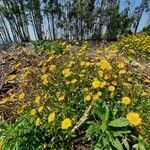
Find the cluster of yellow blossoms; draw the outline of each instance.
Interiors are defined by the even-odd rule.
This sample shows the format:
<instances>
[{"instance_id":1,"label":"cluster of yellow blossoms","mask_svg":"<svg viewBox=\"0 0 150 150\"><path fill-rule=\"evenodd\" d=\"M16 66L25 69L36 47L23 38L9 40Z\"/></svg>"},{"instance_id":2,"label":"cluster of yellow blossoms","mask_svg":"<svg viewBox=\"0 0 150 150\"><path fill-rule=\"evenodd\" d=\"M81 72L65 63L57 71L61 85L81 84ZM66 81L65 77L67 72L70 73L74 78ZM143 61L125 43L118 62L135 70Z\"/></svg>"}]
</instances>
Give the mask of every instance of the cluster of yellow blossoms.
<instances>
[{"instance_id":1,"label":"cluster of yellow blossoms","mask_svg":"<svg viewBox=\"0 0 150 150\"><path fill-rule=\"evenodd\" d=\"M137 85L138 81L134 82L133 80L132 71L128 69L128 65L130 60L123 56L118 54L117 50L112 51L107 48L102 51L100 49L90 52L86 50L89 48L87 42L83 46L76 50L71 50L71 45L66 46L63 53L58 55L54 53L49 53L44 54L44 59L39 60L34 67L25 67L22 72L25 80L21 81L17 81L20 83L20 89L19 94L15 94L13 98L11 94L12 101L19 100L15 104L18 106L17 111L20 116L25 110L30 112L30 116L34 119L36 127L37 127L45 123L57 122L62 129L67 129L73 125L73 123L77 121L79 117L90 103L102 101L107 98L108 100L112 102L121 104L122 109L127 108L129 113L128 105L132 105L137 97L141 96L140 94L144 92L141 87L140 91L133 90ZM142 122L141 118L135 113L132 112L127 114L127 118L132 125L137 125ZM5 82L13 80L17 80L16 75L9 75ZM4 104L9 102L8 98L4 98L0 103L0 104ZM18 67L20 65L12 67ZM42 56L41 52L39 55ZM131 92L136 92L135 94Z\"/></svg>"}]
</instances>

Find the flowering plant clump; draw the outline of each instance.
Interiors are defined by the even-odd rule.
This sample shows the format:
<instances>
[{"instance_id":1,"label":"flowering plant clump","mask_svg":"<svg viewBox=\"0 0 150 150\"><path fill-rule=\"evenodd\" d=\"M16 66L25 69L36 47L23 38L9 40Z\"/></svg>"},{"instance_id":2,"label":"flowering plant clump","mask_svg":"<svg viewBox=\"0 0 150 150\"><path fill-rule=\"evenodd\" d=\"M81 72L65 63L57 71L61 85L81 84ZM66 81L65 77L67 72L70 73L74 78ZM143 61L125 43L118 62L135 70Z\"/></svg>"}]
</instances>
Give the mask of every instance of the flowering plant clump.
<instances>
[{"instance_id":1,"label":"flowering plant clump","mask_svg":"<svg viewBox=\"0 0 150 150\"><path fill-rule=\"evenodd\" d=\"M115 138L113 142L109 142L106 135L104 134L107 128L112 134L111 130L115 127L115 133L121 127L123 134L127 140L131 141L130 136L126 135L124 130L127 129L134 128L135 130L139 128L139 132L145 130L145 126L146 124L143 112L143 107L145 107L145 102L148 98L149 94L147 90L147 85L148 79L146 79L140 74L130 68L130 59L118 52L116 48L110 50L110 48L98 49L89 53L89 46L86 41L81 47L74 47L64 42L61 44L63 48L63 54L55 53L55 51L34 53L27 53L26 57L30 57L31 65L18 63L11 66L12 71L17 70L17 73L13 75L5 75L4 80L5 84L13 80L17 84L17 88L9 89L0 102L0 107L3 108L3 113L8 112L7 107L12 107L11 116L13 120L17 118L22 118L23 122L27 122L29 128L31 123L35 133L40 133L43 137L42 139L36 134L37 140L40 139L39 148L43 149L48 148L57 149L64 148L68 149L69 143L73 138L72 134L75 134L81 126L87 127L86 120L88 116L94 122L93 114L98 113L103 123L101 127L104 136L102 141L106 141L100 146L106 146L109 145L104 143L109 143L111 149L119 147L115 145L117 144L119 139ZM10 142L9 136L14 136L7 133L2 135L5 150L9 145L12 150L15 145ZM22 133L22 137L27 138L23 127ZM21 143L19 149L28 149L28 142L26 147L21 147ZM94 109L96 104L100 109ZM96 131L96 125L91 131ZM123 140L123 136L119 136L121 140ZM109 118L109 114L111 114L111 121ZM92 113L90 113L90 108L92 108ZM18 124L18 120L14 123ZM118 122L122 124L118 126ZM93 137L90 131L91 138ZM127 134L131 132L126 131Z\"/></svg>"},{"instance_id":2,"label":"flowering plant clump","mask_svg":"<svg viewBox=\"0 0 150 150\"><path fill-rule=\"evenodd\" d=\"M111 47L113 47L117 49L122 53L129 56L127 57L130 57L130 59L134 59L136 58L138 60L147 60L149 59L150 51L150 36L142 34L138 34L140 35L131 35L127 37L123 38L121 38L119 42L113 43L115 44Z\"/></svg>"}]
</instances>

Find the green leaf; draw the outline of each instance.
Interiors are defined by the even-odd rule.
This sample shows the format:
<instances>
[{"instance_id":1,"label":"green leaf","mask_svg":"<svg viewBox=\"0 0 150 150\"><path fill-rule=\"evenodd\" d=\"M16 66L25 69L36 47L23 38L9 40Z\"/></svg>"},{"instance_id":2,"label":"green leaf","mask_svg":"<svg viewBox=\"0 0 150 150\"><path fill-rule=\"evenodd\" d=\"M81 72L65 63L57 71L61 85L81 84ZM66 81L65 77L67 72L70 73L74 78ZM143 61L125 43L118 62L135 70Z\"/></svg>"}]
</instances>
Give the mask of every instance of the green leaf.
<instances>
[{"instance_id":1,"label":"green leaf","mask_svg":"<svg viewBox=\"0 0 150 150\"><path fill-rule=\"evenodd\" d=\"M107 144L108 146L109 144L106 138L103 137L103 144L106 148Z\"/></svg>"},{"instance_id":2,"label":"green leaf","mask_svg":"<svg viewBox=\"0 0 150 150\"><path fill-rule=\"evenodd\" d=\"M90 125L87 130L86 133L86 138L90 138L88 137L92 138L92 137L97 135L100 134L100 129L99 124L95 124L97 123Z\"/></svg>"},{"instance_id":3,"label":"green leaf","mask_svg":"<svg viewBox=\"0 0 150 150\"><path fill-rule=\"evenodd\" d=\"M108 124L109 126L118 127L123 127L129 125L129 123L127 119L125 118L118 118L112 121Z\"/></svg>"},{"instance_id":4,"label":"green leaf","mask_svg":"<svg viewBox=\"0 0 150 150\"><path fill-rule=\"evenodd\" d=\"M121 142L117 139L115 140L114 141L113 146L117 148L119 150L123 150L123 148Z\"/></svg>"},{"instance_id":5,"label":"green leaf","mask_svg":"<svg viewBox=\"0 0 150 150\"><path fill-rule=\"evenodd\" d=\"M103 121L101 127L102 132L105 132L107 128L107 126L106 122Z\"/></svg>"},{"instance_id":6,"label":"green leaf","mask_svg":"<svg viewBox=\"0 0 150 150\"><path fill-rule=\"evenodd\" d=\"M139 149L142 150L146 150L145 146L141 143L137 144L139 145Z\"/></svg>"},{"instance_id":7,"label":"green leaf","mask_svg":"<svg viewBox=\"0 0 150 150\"><path fill-rule=\"evenodd\" d=\"M126 131L113 131L113 133L114 137L121 136L123 136L123 134L127 134L132 132L128 130Z\"/></svg>"},{"instance_id":8,"label":"green leaf","mask_svg":"<svg viewBox=\"0 0 150 150\"><path fill-rule=\"evenodd\" d=\"M109 117L109 110L108 107L105 113L104 120L102 121L106 121L104 122L108 121Z\"/></svg>"},{"instance_id":9,"label":"green leaf","mask_svg":"<svg viewBox=\"0 0 150 150\"><path fill-rule=\"evenodd\" d=\"M127 140L123 140L125 141L123 143L127 150L131 149L130 148L130 147Z\"/></svg>"}]
</instances>

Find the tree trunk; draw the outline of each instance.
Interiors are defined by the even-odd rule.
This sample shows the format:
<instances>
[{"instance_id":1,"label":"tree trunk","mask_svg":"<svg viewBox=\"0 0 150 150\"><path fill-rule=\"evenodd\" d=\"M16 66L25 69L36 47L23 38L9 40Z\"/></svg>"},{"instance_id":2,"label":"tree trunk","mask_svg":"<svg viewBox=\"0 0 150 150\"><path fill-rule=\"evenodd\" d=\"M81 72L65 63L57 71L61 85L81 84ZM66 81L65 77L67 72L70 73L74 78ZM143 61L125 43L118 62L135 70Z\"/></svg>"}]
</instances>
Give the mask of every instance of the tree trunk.
<instances>
[{"instance_id":1,"label":"tree trunk","mask_svg":"<svg viewBox=\"0 0 150 150\"><path fill-rule=\"evenodd\" d=\"M51 22L52 20L52 25L53 35L53 39L54 41L56 39L55 30L54 20L54 16L52 12L51 16L52 18Z\"/></svg>"}]
</instances>

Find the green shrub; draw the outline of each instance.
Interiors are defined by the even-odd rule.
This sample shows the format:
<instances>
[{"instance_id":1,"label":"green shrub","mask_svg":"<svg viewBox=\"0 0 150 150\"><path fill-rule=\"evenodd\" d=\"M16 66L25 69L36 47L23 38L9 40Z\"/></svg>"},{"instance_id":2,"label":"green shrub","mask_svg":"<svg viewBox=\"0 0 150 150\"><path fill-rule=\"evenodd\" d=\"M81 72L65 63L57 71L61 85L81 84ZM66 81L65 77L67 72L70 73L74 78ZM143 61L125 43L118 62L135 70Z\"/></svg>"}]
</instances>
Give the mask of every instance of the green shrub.
<instances>
[{"instance_id":1,"label":"green shrub","mask_svg":"<svg viewBox=\"0 0 150 150\"><path fill-rule=\"evenodd\" d=\"M63 45L62 47L61 42L57 41L49 41L40 40L36 41L33 41L32 44L33 46L35 51L55 51L57 53L62 53L63 51Z\"/></svg>"}]
</instances>

